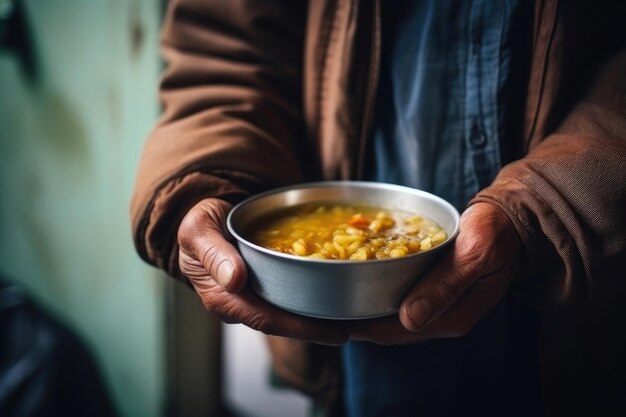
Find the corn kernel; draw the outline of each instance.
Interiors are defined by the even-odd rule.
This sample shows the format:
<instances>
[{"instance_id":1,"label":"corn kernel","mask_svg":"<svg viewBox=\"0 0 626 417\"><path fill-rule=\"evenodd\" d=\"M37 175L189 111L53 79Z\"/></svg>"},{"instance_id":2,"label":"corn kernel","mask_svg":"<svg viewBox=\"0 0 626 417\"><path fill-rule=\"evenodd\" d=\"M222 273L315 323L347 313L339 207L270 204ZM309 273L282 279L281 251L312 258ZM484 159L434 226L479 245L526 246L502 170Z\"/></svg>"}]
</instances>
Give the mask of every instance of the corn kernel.
<instances>
[{"instance_id":1,"label":"corn kernel","mask_svg":"<svg viewBox=\"0 0 626 417\"><path fill-rule=\"evenodd\" d=\"M442 243L446 238L447 237L445 231L442 230L436 233L435 233L431 239L431 242L436 245L437 244Z\"/></svg>"},{"instance_id":2,"label":"corn kernel","mask_svg":"<svg viewBox=\"0 0 626 417\"><path fill-rule=\"evenodd\" d=\"M352 235L356 235L361 236L365 233L363 231L352 226L348 226L345 230L347 234Z\"/></svg>"},{"instance_id":3,"label":"corn kernel","mask_svg":"<svg viewBox=\"0 0 626 417\"><path fill-rule=\"evenodd\" d=\"M333 237L333 242L345 246L347 246L356 241L358 241L362 240L362 237L357 235L337 235Z\"/></svg>"},{"instance_id":4,"label":"corn kernel","mask_svg":"<svg viewBox=\"0 0 626 417\"><path fill-rule=\"evenodd\" d=\"M377 219L371 222L369 226L369 229L375 233L377 233L382 230L383 225L382 224L381 220Z\"/></svg>"},{"instance_id":5,"label":"corn kernel","mask_svg":"<svg viewBox=\"0 0 626 417\"><path fill-rule=\"evenodd\" d=\"M292 244L293 253L299 256L305 256L309 253L306 246L306 242L302 239L300 239Z\"/></svg>"},{"instance_id":6,"label":"corn kernel","mask_svg":"<svg viewBox=\"0 0 626 417\"><path fill-rule=\"evenodd\" d=\"M409 239L408 248L413 252L418 252L420 249L421 248L420 241L416 239L411 239L410 241Z\"/></svg>"},{"instance_id":7,"label":"corn kernel","mask_svg":"<svg viewBox=\"0 0 626 417\"><path fill-rule=\"evenodd\" d=\"M413 225L419 223L423 221L423 217L419 216L420 215L416 215L407 218L404 220L405 224Z\"/></svg>"},{"instance_id":8,"label":"corn kernel","mask_svg":"<svg viewBox=\"0 0 626 417\"><path fill-rule=\"evenodd\" d=\"M333 244L338 254L340 260L341 259L345 259L346 257L346 252L345 248L338 243L334 242Z\"/></svg>"},{"instance_id":9,"label":"corn kernel","mask_svg":"<svg viewBox=\"0 0 626 417\"><path fill-rule=\"evenodd\" d=\"M368 254L365 248L362 248L357 251L357 252L350 256L350 259L353 260L367 260L368 258Z\"/></svg>"},{"instance_id":10,"label":"corn kernel","mask_svg":"<svg viewBox=\"0 0 626 417\"><path fill-rule=\"evenodd\" d=\"M361 248L362 244L362 242L360 241L355 241L350 244L347 249L348 253L352 254L354 253Z\"/></svg>"}]
</instances>

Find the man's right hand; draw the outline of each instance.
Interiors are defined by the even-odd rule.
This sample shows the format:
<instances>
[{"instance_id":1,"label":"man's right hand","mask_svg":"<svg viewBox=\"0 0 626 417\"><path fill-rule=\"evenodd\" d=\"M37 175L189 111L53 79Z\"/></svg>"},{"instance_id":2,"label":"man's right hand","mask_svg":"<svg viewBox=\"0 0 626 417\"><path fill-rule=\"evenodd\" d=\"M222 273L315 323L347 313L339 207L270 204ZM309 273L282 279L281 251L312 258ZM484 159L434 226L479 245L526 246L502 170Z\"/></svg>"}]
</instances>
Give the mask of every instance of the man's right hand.
<instances>
[{"instance_id":1,"label":"man's right hand","mask_svg":"<svg viewBox=\"0 0 626 417\"><path fill-rule=\"evenodd\" d=\"M190 281L206 309L212 312L227 323L240 323L267 334L283 336L314 342L328 344L342 344L348 340L347 330L338 322L332 322L298 316L276 308L259 298L246 287L247 271L246 265L236 249L224 236L226 215L232 206L223 200L209 198L199 202L186 214L178 230L179 258L179 269Z\"/></svg>"}]
</instances>

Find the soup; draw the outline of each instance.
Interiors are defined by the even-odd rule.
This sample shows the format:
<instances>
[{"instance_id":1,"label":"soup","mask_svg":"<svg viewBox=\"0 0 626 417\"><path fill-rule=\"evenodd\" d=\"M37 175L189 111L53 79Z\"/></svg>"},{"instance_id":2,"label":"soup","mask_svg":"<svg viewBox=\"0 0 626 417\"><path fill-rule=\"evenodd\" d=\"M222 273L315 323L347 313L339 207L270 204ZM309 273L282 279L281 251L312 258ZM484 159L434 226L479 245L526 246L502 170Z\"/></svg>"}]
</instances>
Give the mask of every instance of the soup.
<instances>
[{"instance_id":1,"label":"soup","mask_svg":"<svg viewBox=\"0 0 626 417\"><path fill-rule=\"evenodd\" d=\"M287 209L279 210L261 218L250 228L249 235L252 242L265 248L283 253L304 257L333 260L358 260L397 258L433 248L445 241L447 236L444 230L433 221L416 214L399 211L386 210L366 205L351 205L327 203L308 203Z\"/></svg>"}]
</instances>

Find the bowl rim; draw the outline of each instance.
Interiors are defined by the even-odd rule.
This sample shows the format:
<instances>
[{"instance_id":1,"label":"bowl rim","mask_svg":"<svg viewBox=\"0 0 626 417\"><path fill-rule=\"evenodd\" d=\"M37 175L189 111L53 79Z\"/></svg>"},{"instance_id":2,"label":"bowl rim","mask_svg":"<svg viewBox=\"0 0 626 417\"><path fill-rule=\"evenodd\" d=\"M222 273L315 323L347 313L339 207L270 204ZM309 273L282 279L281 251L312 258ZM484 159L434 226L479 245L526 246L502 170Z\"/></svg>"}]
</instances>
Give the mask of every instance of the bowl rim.
<instances>
[{"instance_id":1,"label":"bowl rim","mask_svg":"<svg viewBox=\"0 0 626 417\"><path fill-rule=\"evenodd\" d=\"M343 181L324 181L306 182L274 188L270 190L253 195L238 203L229 211L226 221L227 230L237 241L253 249L269 255L291 261L308 262L316 264L339 265L360 265L365 264L369 265L381 263L404 262L408 259L438 252L445 249L449 244L455 240L459 232L460 224L460 213L451 203L436 195L422 190L400 185L374 181L358 181L347 180ZM452 233L439 245L431 249L396 258L357 260L350 260L322 259L297 256L265 248L246 239L236 231L232 224L232 219L236 212L246 205L263 198L288 191L312 188L334 188L337 187L378 188L388 189L406 193L415 194L435 200L440 204L447 207L454 218L455 226Z\"/></svg>"}]
</instances>

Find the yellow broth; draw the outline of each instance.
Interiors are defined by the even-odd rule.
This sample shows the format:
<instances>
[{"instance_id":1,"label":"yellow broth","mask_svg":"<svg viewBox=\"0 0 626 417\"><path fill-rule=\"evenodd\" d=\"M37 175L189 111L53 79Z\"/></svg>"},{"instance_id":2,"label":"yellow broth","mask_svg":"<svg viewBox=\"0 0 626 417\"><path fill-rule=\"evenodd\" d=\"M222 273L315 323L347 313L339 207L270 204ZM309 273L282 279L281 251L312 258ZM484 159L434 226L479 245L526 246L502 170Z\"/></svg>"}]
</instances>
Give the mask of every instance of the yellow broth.
<instances>
[{"instance_id":1,"label":"yellow broth","mask_svg":"<svg viewBox=\"0 0 626 417\"><path fill-rule=\"evenodd\" d=\"M353 260L383 259L400 257L430 249L444 242L447 236L444 230L434 222L422 216L400 211L391 211L365 205L351 205L327 203L309 203L278 211L257 220L249 230L249 235L253 243L272 250L293 255L320 259Z\"/></svg>"}]
</instances>

